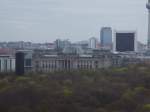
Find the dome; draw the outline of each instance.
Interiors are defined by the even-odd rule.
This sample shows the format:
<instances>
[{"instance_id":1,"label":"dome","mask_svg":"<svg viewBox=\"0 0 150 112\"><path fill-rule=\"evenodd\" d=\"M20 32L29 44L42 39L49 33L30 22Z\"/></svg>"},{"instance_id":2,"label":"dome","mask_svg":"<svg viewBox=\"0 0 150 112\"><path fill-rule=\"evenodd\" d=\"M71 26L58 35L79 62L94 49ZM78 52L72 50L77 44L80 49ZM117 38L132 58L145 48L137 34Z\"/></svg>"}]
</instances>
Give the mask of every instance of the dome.
<instances>
[{"instance_id":1,"label":"dome","mask_svg":"<svg viewBox=\"0 0 150 112\"><path fill-rule=\"evenodd\" d=\"M67 46L69 47L65 47L63 50L63 53L66 54L83 54L83 51L81 47L77 46Z\"/></svg>"}]
</instances>

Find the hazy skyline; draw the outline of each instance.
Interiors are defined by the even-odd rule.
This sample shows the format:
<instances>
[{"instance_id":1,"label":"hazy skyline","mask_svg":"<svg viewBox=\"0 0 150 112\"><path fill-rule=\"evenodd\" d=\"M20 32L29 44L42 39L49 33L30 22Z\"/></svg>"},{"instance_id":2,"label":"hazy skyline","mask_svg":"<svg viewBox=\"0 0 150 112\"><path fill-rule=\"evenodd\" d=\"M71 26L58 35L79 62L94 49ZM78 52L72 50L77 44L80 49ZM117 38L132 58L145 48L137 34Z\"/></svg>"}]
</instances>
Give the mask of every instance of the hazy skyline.
<instances>
[{"instance_id":1,"label":"hazy skyline","mask_svg":"<svg viewBox=\"0 0 150 112\"><path fill-rule=\"evenodd\" d=\"M148 12L145 6L147 1L148 0L0 0L0 41L21 41L21 40L25 41L40 42L53 42L56 38L65 39L70 39L71 41L75 41L86 40L91 37L95 37L99 39L100 28L104 26L109 26L116 30L136 30L138 34L138 40L143 42L147 42L147 24Z\"/></svg>"}]
</instances>

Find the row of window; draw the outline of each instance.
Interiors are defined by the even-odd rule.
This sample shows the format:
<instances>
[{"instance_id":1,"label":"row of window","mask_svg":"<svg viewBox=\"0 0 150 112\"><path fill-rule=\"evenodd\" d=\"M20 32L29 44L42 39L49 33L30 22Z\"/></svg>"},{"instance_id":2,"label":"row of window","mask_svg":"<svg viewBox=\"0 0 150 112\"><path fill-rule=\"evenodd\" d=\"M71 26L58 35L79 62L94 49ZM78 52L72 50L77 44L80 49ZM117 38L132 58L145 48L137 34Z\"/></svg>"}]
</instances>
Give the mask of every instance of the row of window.
<instances>
[{"instance_id":1,"label":"row of window","mask_svg":"<svg viewBox=\"0 0 150 112\"><path fill-rule=\"evenodd\" d=\"M64 61L66 60L62 61L58 61L54 60L48 61L45 60L40 62L43 64L53 64L62 63L66 63L64 62L70 63L70 60ZM92 61L85 60L81 60L76 62L79 64L92 64L94 62L94 63L98 63L98 61ZM39 64L39 62L36 62L36 64Z\"/></svg>"},{"instance_id":2,"label":"row of window","mask_svg":"<svg viewBox=\"0 0 150 112\"><path fill-rule=\"evenodd\" d=\"M14 69L12 67L12 63L13 65L11 58L10 60L6 59L2 60L0 58L0 71L6 71Z\"/></svg>"},{"instance_id":3,"label":"row of window","mask_svg":"<svg viewBox=\"0 0 150 112\"><path fill-rule=\"evenodd\" d=\"M78 65L78 67L77 65L78 69L92 69L92 65Z\"/></svg>"},{"instance_id":4,"label":"row of window","mask_svg":"<svg viewBox=\"0 0 150 112\"><path fill-rule=\"evenodd\" d=\"M73 67L73 63L72 65L69 61L65 62L64 60L64 62L59 64L55 62L56 63L47 63L49 62L45 63L46 62L42 63L43 62L39 63L41 62L36 62L36 68L49 69L57 69L58 67L61 68L69 68ZM77 68L81 68L82 69L83 68L88 69L92 68L93 64L92 62L89 63L85 61L81 63L77 63ZM94 64L97 69L98 67L98 61L94 61L96 62Z\"/></svg>"}]
</instances>

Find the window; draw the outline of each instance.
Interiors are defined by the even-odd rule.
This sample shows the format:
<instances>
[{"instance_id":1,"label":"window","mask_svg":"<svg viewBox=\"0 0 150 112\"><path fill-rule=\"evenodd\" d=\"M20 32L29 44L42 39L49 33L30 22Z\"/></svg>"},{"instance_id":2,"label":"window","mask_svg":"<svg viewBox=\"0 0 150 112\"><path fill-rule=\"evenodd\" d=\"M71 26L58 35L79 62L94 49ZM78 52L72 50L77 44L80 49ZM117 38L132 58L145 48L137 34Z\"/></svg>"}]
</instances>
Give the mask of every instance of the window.
<instances>
[{"instance_id":1,"label":"window","mask_svg":"<svg viewBox=\"0 0 150 112\"><path fill-rule=\"evenodd\" d=\"M10 72L12 69L12 60L10 58Z\"/></svg>"},{"instance_id":2,"label":"window","mask_svg":"<svg viewBox=\"0 0 150 112\"><path fill-rule=\"evenodd\" d=\"M25 66L32 66L31 61L31 59L25 59Z\"/></svg>"},{"instance_id":3,"label":"window","mask_svg":"<svg viewBox=\"0 0 150 112\"><path fill-rule=\"evenodd\" d=\"M4 70L7 71L7 60L4 60Z\"/></svg>"}]
</instances>

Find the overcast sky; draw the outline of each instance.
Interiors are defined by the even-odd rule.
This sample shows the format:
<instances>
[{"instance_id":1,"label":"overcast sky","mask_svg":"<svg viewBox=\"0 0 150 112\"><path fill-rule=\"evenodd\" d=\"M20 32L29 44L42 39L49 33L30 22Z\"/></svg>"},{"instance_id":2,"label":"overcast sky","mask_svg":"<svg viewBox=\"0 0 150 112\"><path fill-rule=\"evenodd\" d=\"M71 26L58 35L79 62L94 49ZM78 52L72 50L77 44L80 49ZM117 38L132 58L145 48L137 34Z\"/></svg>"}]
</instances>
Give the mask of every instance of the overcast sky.
<instances>
[{"instance_id":1,"label":"overcast sky","mask_svg":"<svg viewBox=\"0 0 150 112\"><path fill-rule=\"evenodd\" d=\"M145 7L147 0L0 0L0 41L17 41L24 40L22 41L45 42L52 42L58 38L65 39L69 39L72 41L86 40L91 37L95 37L99 38L99 32L101 27L106 26L110 26L116 30L136 30L138 34L138 40L145 42L147 41L147 11Z\"/></svg>"}]
</instances>

